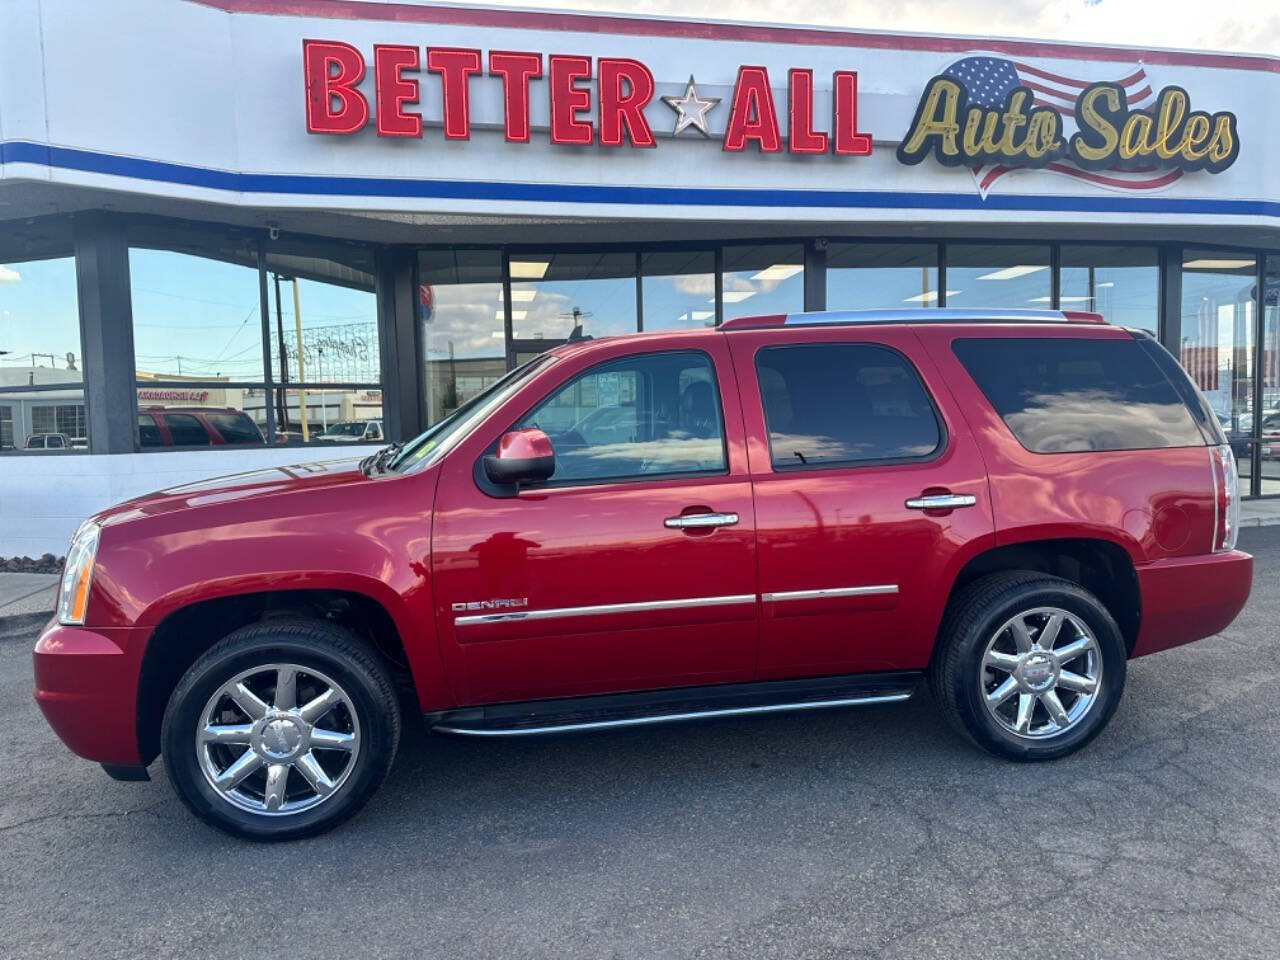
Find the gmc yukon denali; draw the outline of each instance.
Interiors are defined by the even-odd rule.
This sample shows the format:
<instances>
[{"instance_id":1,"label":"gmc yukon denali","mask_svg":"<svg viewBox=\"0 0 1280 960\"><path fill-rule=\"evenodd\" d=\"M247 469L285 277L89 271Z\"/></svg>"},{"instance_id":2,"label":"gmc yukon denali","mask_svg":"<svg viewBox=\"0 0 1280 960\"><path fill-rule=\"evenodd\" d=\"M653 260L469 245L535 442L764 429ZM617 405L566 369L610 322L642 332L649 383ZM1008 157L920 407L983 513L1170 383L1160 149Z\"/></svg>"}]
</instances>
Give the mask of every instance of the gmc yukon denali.
<instances>
[{"instance_id":1,"label":"gmc yukon denali","mask_svg":"<svg viewBox=\"0 0 1280 960\"><path fill-rule=\"evenodd\" d=\"M69 748L123 779L142 779L159 755L180 797L198 817L234 834L268 841L318 833L353 815L386 778L406 715L421 714L432 731L464 736L518 736L906 700L925 681L945 719L978 747L1013 760L1049 760L1080 750L1108 724L1124 689L1127 660L1219 633L1241 611L1250 590L1252 557L1235 549L1239 505L1235 461L1215 416L1171 355L1146 334L1109 325L1091 313L932 310L836 312L736 319L711 329L572 342L517 368L417 438L364 459L260 471L163 491L106 510L83 523L69 548L56 615L34 647L36 700Z\"/></svg>"}]
</instances>

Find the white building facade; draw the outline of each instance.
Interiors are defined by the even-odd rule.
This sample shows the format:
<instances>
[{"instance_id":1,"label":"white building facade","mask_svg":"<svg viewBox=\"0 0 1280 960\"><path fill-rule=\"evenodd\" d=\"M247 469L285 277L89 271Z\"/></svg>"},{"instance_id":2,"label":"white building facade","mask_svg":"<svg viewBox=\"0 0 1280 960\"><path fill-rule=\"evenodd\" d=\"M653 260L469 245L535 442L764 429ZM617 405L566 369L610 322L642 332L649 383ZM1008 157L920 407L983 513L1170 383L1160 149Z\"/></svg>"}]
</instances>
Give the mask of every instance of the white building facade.
<instances>
[{"instance_id":1,"label":"white building facade","mask_svg":"<svg viewBox=\"0 0 1280 960\"><path fill-rule=\"evenodd\" d=\"M1280 58L1273 57L396 3L304 0L143 0L91 7L73 0L9 0L0 54L0 556L60 553L79 519L110 502L177 481L365 450L369 422L389 441L415 435L519 362L580 332L592 336L713 325L733 316L840 307L1038 307L1093 310L1156 334L1192 374L1230 432L1250 496L1280 495ZM66 449L25 449L35 436L64 435Z\"/></svg>"}]
</instances>

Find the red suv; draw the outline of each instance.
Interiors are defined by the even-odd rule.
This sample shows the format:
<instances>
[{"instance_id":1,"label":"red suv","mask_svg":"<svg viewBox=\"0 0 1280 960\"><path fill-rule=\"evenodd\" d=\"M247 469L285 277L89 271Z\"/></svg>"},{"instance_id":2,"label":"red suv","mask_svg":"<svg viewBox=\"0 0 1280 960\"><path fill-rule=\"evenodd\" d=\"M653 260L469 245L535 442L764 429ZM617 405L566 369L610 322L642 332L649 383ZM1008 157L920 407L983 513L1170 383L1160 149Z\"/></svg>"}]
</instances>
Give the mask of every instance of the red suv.
<instances>
[{"instance_id":1,"label":"red suv","mask_svg":"<svg viewBox=\"0 0 1280 960\"><path fill-rule=\"evenodd\" d=\"M274 469L164 491L106 510L82 525L69 550L57 615L35 645L36 699L69 747L121 778L140 779L159 753L180 796L199 817L238 835L270 840L317 833L354 814L384 779L397 749L402 713L421 713L434 731L487 738L601 729L702 717L810 710L908 699L925 679L947 720L981 748L1018 761L1063 757L1091 741L1109 721L1123 692L1127 660L1218 633L1241 611L1250 590L1252 557L1235 549L1238 509L1236 466L1216 419L1187 376L1155 340L1084 314L938 310L808 314L733 320L716 329L573 342L519 367L416 439L362 460Z\"/></svg>"}]
</instances>

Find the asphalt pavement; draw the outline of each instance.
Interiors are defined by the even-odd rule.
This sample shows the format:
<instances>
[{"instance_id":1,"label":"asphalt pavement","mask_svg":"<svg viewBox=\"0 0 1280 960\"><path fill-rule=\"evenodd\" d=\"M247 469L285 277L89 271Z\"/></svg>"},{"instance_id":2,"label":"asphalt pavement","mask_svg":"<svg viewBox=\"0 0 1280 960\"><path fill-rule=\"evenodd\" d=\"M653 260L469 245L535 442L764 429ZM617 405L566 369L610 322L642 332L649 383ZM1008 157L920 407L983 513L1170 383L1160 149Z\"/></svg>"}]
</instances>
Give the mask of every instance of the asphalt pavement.
<instances>
[{"instance_id":1,"label":"asphalt pavement","mask_svg":"<svg viewBox=\"0 0 1280 960\"><path fill-rule=\"evenodd\" d=\"M1241 545L1257 555L1253 599L1224 635L1131 663L1126 695L1109 729L1082 754L1048 765L1013 765L979 754L947 730L924 692L907 704L831 713L734 720L597 735L481 742L428 736L411 726L389 782L355 821L326 836L288 845L258 846L225 837L186 815L156 764L152 783L118 784L59 744L31 702L30 626L0 625L0 851L0 957L132 957L599 958L947 957L1272 958L1280 955L1280 528L1244 530Z\"/></svg>"}]
</instances>

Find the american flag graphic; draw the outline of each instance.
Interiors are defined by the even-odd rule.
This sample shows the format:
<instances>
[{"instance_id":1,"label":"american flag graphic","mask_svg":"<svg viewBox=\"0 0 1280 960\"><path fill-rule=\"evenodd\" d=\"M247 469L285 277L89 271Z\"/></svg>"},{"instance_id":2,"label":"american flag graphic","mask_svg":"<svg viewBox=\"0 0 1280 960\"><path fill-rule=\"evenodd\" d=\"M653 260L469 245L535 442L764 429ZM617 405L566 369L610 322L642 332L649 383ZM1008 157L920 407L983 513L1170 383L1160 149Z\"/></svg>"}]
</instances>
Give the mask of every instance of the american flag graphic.
<instances>
[{"instance_id":1,"label":"american flag graphic","mask_svg":"<svg viewBox=\"0 0 1280 960\"><path fill-rule=\"evenodd\" d=\"M1060 75L1020 62L994 56L974 55L959 60L943 71L943 75L959 80L966 87L970 103L989 108L1002 108L1010 92L1019 86L1029 88L1034 95L1033 105L1053 109L1063 117L1064 138L1077 131L1074 115L1075 98L1092 82L1115 81L1124 89L1128 106L1132 110L1149 108L1155 102L1156 94L1141 63L1137 64L1118 79L1108 76L1088 80ZM1066 160L1057 160L1040 169L1068 176L1102 187L1120 190L1155 190L1173 183L1182 176L1182 171L1151 168L1133 170L1086 171ZM993 183L1019 167L991 164L970 168L984 199Z\"/></svg>"}]
</instances>

